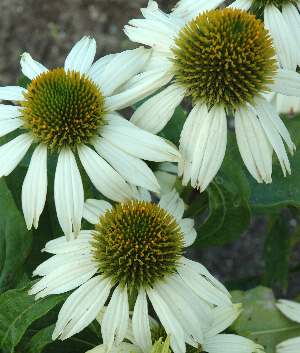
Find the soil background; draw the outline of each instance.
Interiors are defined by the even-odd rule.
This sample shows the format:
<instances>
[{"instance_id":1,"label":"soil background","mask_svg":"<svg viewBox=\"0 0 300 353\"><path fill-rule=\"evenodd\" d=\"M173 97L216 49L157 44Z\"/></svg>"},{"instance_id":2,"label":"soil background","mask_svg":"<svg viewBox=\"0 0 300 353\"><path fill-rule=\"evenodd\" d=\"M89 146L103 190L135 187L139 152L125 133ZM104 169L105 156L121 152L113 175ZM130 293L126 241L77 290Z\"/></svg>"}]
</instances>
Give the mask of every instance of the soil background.
<instances>
[{"instance_id":1,"label":"soil background","mask_svg":"<svg viewBox=\"0 0 300 353\"><path fill-rule=\"evenodd\" d=\"M140 8L147 6L147 0L126 1L122 0L13 0L0 0L0 86L16 85L16 80L21 76L20 63L20 55L24 52L29 52L33 58L37 60L50 69L63 66L65 58L75 43L84 36L89 36L95 38L97 43L96 59L107 54L119 52L123 50L136 48L136 44L130 42L123 32L123 27L130 19L141 18ZM259 276L263 276L263 247L267 226L267 217L254 217L248 231L236 240L222 246L202 249L192 249L188 252L188 256L198 260L222 282L235 278L243 278ZM287 297L294 298L300 291L300 275L290 275ZM167 12L176 4L176 0L157 0L161 9ZM299 263L299 246L293 250L292 259L292 264ZM277 296L283 296L281 286L277 283L275 290ZM291 231L295 221L291 218Z\"/></svg>"}]
</instances>

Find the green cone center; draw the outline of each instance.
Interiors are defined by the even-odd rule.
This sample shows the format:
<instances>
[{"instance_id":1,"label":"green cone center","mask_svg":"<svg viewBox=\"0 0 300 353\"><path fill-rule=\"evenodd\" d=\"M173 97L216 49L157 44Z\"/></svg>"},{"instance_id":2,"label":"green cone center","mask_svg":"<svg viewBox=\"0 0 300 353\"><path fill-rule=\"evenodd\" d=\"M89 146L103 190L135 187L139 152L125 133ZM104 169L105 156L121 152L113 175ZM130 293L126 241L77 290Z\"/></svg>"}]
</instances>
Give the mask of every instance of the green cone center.
<instances>
[{"instance_id":1,"label":"green cone center","mask_svg":"<svg viewBox=\"0 0 300 353\"><path fill-rule=\"evenodd\" d=\"M157 281L163 280L164 276L174 274L178 265L178 261L182 256L184 244L183 235L177 222L174 217L158 205L148 202L135 200L122 204L118 204L110 210L107 211L105 215L100 217L99 222L96 226L96 231L93 235L95 241L91 244L94 248L93 253L96 265L101 273L107 278L111 278L112 285L118 284L123 288L127 285L129 291L138 290L143 286L152 288Z\"/></svg>"},{"instance_id":2,"label":"green cone center","mask_svg":"<svg viewBox=\"0 0 300 353\"><path fill-rule=\"evenodd\" d=\"M253 5L259 7L259 8L263 7L267 5L273 5L279 8L283 6L284 4L291 3L294 1L292 0L251 0L253 1Z\"/></svg>"},{"instance_id":3,"label":"green cone center","mask_svg":"<svg viewBox=\"0 0 300 353\"><path fill-rule=\"evenodd\" d=\"M175 72L176 82L186 88L186 95L191 96L193 103L205 103L209 109L217 104L222 105L225 109L229 106L236 108L247 103L254 104L254 97L261 97L263 92L269 91L266 85L273 83L273 78L276 72L276 60L271 58L276 54L271 39L262 22L246 12L238 9L226 9L212 10L199 15L185 26L175 40L175 46L171 49L176 58L170 59L173 63Z\"/></svg>"},{"instance_id":4,"label":"green cone center","mask_svg":"<svg viewBox=\"0 0 300 353\"><path fill-rule=\"evenodd\" d=\"M45 142L50 150L59 149L65 146L73 148L77 145L83 143L88 143L92 137L96 134L100 127L105 123L104 116L106 112L104 108L105 99L98 86L85 75L81 75L75 71L67 72L62 68L58 68L51 71L50 70L39 75L32 80L21 102L21 111L24 116L20 118L25 122L25 126L35 138L35 142Z\"/></svg>"}]
</instances>

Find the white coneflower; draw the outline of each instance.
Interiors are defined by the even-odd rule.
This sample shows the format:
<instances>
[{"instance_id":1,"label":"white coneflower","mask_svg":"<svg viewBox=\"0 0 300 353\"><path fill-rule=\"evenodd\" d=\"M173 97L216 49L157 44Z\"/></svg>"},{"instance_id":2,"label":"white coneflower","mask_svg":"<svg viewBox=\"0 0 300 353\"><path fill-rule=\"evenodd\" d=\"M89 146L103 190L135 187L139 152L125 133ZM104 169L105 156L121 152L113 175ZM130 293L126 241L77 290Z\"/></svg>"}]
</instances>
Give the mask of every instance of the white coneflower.
<instances>
[{"instance_id":1,"label":"white coneflower","mask_svg":"<svg viewBox=\"0 0 300 353\"><path fill-rule=\"evenodd\" d=\"M289 300L281 299L276 303L275 302L276 307L287 317L291 320L300 323L300 303ZM276 346L276 353L297 353L299 352L300 342L300 337L296 337L284 341L280 343Z\"/></svg>"},{"instance_id":2,"label":"white coneflower","mask_svg":"<svg viewBox=\"0 0 300 353\"><path fill-rule=\"evenodd\" d=\"M202 327L207 327L212 317L212 306L231 307L230 295L224 286L210 274L202 264L183 258L183 247L191 245L197 236L191 219L183 219L184 205L176 192L165 194L157 205L151 202L149 193L145 191L135 193L138 197L134 200L112 206L107 201L87 201L85 216L92 223L96 212L96 231L81 231L77 239L66 242L63 237L48 242L44 250L55 255L39 266L33 273L44 277L31 288L29 294L36 294L36 299L51 294L63 293L78 287L67 299L60 311L53 338L65 339L80 331L91 323L106 302L111 291L113 292L103 317L101 328L104 345L108 351L114 343L118 346L123 340L127 330L129 318L129 297L137 295L132 318L132 327L135 340L143 351L150 351L152 346L148 313L148 297L167 333L171 333L171 346L175 353L185 352L185 342L194 345L203 341Z\"/></svg>"},{"instance_id":3,"label":"white coneflower","mask_svg":"<svg viewBox=\"0 0 300 353\"><path fill-rule=\"evenodd\" d=\"M249 171L258 182L271 183L272 163L272 153L274 148L280 162L284 175L291 172L289 162L283 141L285 141L291 154L295 147L286 128L275 110L263 96L266 91L275 91L289 95L300 96L300 75L295 72L278 68L272 41L262 22L243 10L237 9L210 10L204 13L198 12L217 6L221 1L186 1L182 0L172 14L166 14L160 11L155 1L149 1L148 7L142 10L145 19L131 20L125 28L125 32L131 40L149 45L153 48L153 54L145 69L161 68L161 75L171 80L174 75L175 81L164 90L148 100L135 111L130 122L151 132L156 133L161 130L172 116L175 108L186 96L190 96L194 106L187 118L181 134L179 149L184 160L179 163L178 172L185 186L191 179L191 185L203 191L218 171L225 153L227 136L226 111L231 108L234 116L238 146L242 157ZM183 10L184 5L188 11L188 16Z\"/></svg>"},{"instance_id":4,"label":"white coneflower","mask_svg":"<svg viewBox=\"0 0 300 353\"><path fill-rule=\"evenodd\" d=\"M138 128L118 115L114 111L130 105L157 88L150 83L147 87L141 83L126 88L122 88L127 81L139 73L149 58L150 52L142 47L117 54L108 55L92 64L96 50L96 41L85 36L73 48L65 60L64 68L49 70L26 53L21 56L22 73L32 81L25 89L18 87L0 87L0 99L20 101L21 107L10 105L0 105L0 137L20 127L24 133L0 147L0 177L10 174L25 155L32 143L38 144L33 153L22 190L22 204L27 227L38 226L39 218L45 203L47 188L47 150L59 153L55 177L54 194L58 220L68 240L73 229L76 237L80 229L84 200L83 185L75 157L74 152L78 152L79 159L92 182L101 193L114 201L125 201L133 197L127 181L154 191L159 189L156 179L149 167L141 159L154 161L179 160L179 153L162 139Z\"/></svg>"}]
</instances>

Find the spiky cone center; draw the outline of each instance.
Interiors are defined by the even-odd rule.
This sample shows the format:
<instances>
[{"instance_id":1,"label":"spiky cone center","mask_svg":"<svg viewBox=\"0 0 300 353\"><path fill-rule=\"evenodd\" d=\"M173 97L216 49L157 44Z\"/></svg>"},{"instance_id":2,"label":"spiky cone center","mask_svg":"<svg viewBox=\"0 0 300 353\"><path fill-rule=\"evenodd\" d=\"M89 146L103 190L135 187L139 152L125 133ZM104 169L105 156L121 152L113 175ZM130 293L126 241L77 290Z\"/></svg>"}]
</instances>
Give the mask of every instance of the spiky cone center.
<instances>
[{"instance_id":1,"label":"spiky cone center","mask_svg":"<svg viewBox=\"0 0 300 353\"><path fill-rule=\"evenodd\" d=\"M73 149L80 143L87 144L105 123L104 117L106 113L105 106L105 98L101 92L99 86L94 83L91 79L75 71L66 71L62 68L58 68L51 71L44 72L33 79L27 88L27 92L23 94L25 99L21 101L21 111L23 115L21 119L25 122L25 126L35 138L35 142L44 142L52 152L55 149L60 150L67 145Z\"/></svg>"},{"instance_id":2,"label":"spiky cone center","mask_svg":"<svg viewBox=\"0 0 300 353\"><path fill-rule=\"evenodd\" d=\"M151 329L151 336L152 344L154 344L158 339L162 337L162 341L165 341L167 337L167 334L163 326L159 325L152 328ZM199 343L198 347L194 347L188 344L186 344L186 353L209 353L204 351L202 345L200 344ZM171 352L173 353L173 351L171 347L170 348Z\"/></svg>"},{"instance_id":3,"label":"spiky cone center","mask_svg":"<svg viewBox=\"0 0 300 353\"><path fill-rule=\"evenodd\" d=\"M293 0L252 0L253 2L253 6L257 6L259 8L265 7L267 5L273 5L277 7L277 8L281 8L283 5L294 2Z\"/></svg>"},{"instance_id":4,"label":"spiky cone center","mask_svg":"<svg viewBox=\"0 0 300 353\"><path fill-rule=\"evenodd\" d=\"M191 97L194 104L200 102L206 104L209 110L215 105L222 105L226 110L229 105L235 109L240 106L244 106L248 103L254 104L254 97L262 97L261 93L269 91L266 85L273 83L273 78L276 72L276 60L271 58L276 54L271 39L262 22L246 12L238 9L226 9L211 10L199 15L185 26L174 41L175 46L171 48L176 58L170 59L173 63L177 83L186 88L186 95Z\"/></svg>"},{"instance_id":5,"label":"spiky cone center","mask_svg":"<svg viewBox=\"0 0 300 353\"><path fill-rule=\"evenodd\" d=\"M129 292L138 290L143 286L147 288L153 288L156 282L163 280L165 276L174 274L179 265L178 262L182 255L184 246L183 235L177 222L174 217L158 205L148 202L135 200L122 204L118 204L110 210L106 211L105 215L100 217L99 222L96 226L96 232L93 233L94 241L92 242L94 259L99 272L103 274L106 278L111 278L111 285L120 285L123 289L126 284Z\"/></svg>"}]
</instances>

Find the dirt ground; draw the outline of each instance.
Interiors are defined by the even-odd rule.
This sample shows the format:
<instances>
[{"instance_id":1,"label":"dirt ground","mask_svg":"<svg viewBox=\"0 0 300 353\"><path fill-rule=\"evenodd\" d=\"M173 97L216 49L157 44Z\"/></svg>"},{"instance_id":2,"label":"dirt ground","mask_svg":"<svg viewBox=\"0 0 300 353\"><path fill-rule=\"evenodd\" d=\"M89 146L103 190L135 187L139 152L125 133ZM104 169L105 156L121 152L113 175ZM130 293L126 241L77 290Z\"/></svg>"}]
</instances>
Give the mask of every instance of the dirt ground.
<instances>
[{"instance_id":1,"label":"dirt ground","mask_svg":"<svg viewBox=\"0 0 300 353\"><path fill-rule=\"evenodd\" d=\"M22 52L29 52L33 58L37 60L50 69L62 66L67 55L75 43L84 36L90 36L96 39L97 45L96 59L104 55L136 47L137 46L128 40L123 31L123 27L130 19L142 17L139 8L147 6L147 0L137 0L131 1L117 0L0 0L0 86L15 85L17 78L21 76L19 60ZM266 230L266 219L262 217L255 217L249 230L238 239L220 247L194 250L190 250L189 255L202 263L217 277L222 281L237 277L245 277L263 274L263 243ZM300 289L300 279L299 275L291 277L289 284L289 298L297 295ZM167 12L175 5L176 0L157 0L161 9ZM299 249L293 253L293 262L298 262ZM281 296L281 288L277 285L276 293Z\"/></svg>"}]
</instances>

